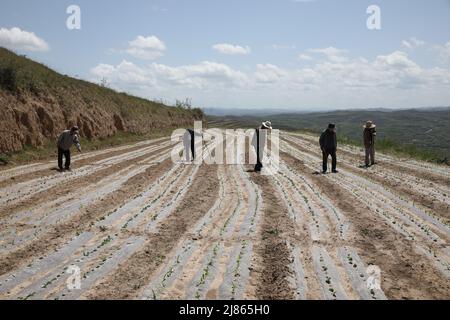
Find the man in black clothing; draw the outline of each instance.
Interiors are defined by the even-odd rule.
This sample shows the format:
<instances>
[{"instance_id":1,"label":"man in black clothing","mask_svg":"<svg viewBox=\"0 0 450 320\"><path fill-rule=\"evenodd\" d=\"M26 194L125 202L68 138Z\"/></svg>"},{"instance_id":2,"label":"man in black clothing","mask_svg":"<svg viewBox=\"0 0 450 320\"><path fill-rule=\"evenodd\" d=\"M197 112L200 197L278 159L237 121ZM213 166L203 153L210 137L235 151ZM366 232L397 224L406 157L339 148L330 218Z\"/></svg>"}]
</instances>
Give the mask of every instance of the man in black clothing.
<instances>
[{"instance_id":1,"label":"man in black clothing","mask_svg":"<svg viewBox=\"0 0 450 320\"><path fill-rule=\"evenodd\" d=\"M261 172L263 165L262 163L263 159L264 150L266 146L267 142L267 137L268 139L267 132L268 130L272 130L272 125L270 121L265 121L267 122L263 122L261 126L255 130L255 134L252 141L252 145L254 146L256 152L257 158L257 162L254 169L255 172Z\"/></svg>"},{"instance_id":2,"label":"man in black clothing","mask_svg":"<svg viewBox=\"0 0 450 320\"><path fill-rule=\"evenodd\" d=\"M186 162L191 163L189 162L194 162L197 156L196 151L196 145L197 141L196 137L203 137L203 134L198 132L194 129L186 129L182 139L183 139L184 151ZM201 139L199 143L200 145L201 143Z\"/></svg>"},{"instance_id":3,"label":"man in black clothing","mask_svg":"<svg viewBox=\"0 0 450 320\"><path fill-rule=\"evenodd\" d=\"M328 158L331 154L332 160L332 173L339 173L336 169L337 163L336 153L337 147L336 128L335 124L329 124L328 128L321 134L319 141L323 156L323 173L325 174L327 171L327 166Z\"/></svg>"},{"instance_id":4,"label":"man in black clothing","mask_svg":"<svg viewBox=\"0 0 450 320\"><path fill-rule=\"evenodd\" d=\"M192 157L193 161L194 160L196 155L195 152L195 134L194 130L190 129L187 129L190 135L190 145Z\"/></svg>"}]
</instances>

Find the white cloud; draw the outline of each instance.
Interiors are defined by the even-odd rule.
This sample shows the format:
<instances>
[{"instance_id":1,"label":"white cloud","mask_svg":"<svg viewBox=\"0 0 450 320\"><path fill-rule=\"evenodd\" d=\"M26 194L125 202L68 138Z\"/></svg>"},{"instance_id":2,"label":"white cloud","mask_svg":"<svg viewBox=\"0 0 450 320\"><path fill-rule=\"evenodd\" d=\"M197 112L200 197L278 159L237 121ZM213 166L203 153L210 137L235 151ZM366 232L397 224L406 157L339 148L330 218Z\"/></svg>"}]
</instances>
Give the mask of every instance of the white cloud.
<instances>
[{"instance_id":1,"label":"white cloud","mask_svg":"<svg viewBox=\"0 0 450 320\"><path fill-rule=\"evenodd\" d=\"M252 49L248 46L242 46L229 44L225 43L220 43L222 44L216 44L212 46L212 49L220 53L230 55L245 55L250 53Z\"/></svg>"},{"instance_id":2,"label":"white cloud","mask_svg":"<svg viewBox=\"0 0 450 320\"><path fill-rule=\"evenodd\" d=\"M288 72L282 69L275 65L271 64L257 64L256 69L254 76L257 82L262 83L274 83L279 81L288 76Z\"/></svg>"},{"instance_id":3,"label":"white cloud","mask_svg":"<svg viewBox=\"0 0 450 320\"><path fill-rule=\"evenodd\" d=\"M401 44L402 44L402 46L408 49L413 49L413 45L408 41L407 40L403 40Z\"/></svg>"},{"instance_id":4,"label":"white cloud","mask_svg":"<svg viewBox=\"0 0 450 320\"><path fill-rule=\"evenodd\" d=\"M396 51L388 55L381 55L377 57L375 61L375 65L379 65L383 67L386 67L392 70L412 69L416 69L420 67L416 63L409 59L408 54L400 51Z\"/></svg>"},{"instance_id":5,"label":"white cloud","mask_svg":"<svg viewBox=\"0 0 450 320\"><path fill-rule=\"evenodd\" d=\"M440 45L434 46L434 49L438 52L441 62L446 63L450 62L450 41L443 45Z\"/></svg>"},{"instance_id":6,"label":"white cloud","mask_svg":"<svg viewBox=\"0 0 450 320\"><path fill-rule=\"evenodd\" d=\"M404 40L401 42L402 46L410 50L420 47L424 46L427 43L414 37L412 37L407 40Z\"/></svg>"},{"instance_id":7,"label":"white cloud","mask_svg":"<svg viewBox=\"0 0 450 320\"><path fill-rule=\"evenodd\" d=\"M342 62L347 61L347 58L343 56L348 52L347 50L339 49L338 49L334 47L326 47L328 48L314 49L309 49L308 52L313 53L317 53L325 55L327 59L333 62Z\"/></svg>"},{"instance_id":8,"label":"white cloud","mask_svg":"<svg viewBox=\"0 0 450 320\"><path fill-rule=\"evenodd\" d=\"M114 66L107 64L100 64L90 70L93 77L92 81L98 82L103 79L106 79L108 83L112 85L116 88L132 88L135 86L141 87L140 86L148 87L154 85L154 80L150 72L147 71L124 59L121 63L116 66Z\"/></svg>"},{"instance_id":9,"label":"white cloud","mask_svg":"<svg viewBox=\"0 0 450 320\"><path fill-rule=\"evenodd\" d=\"M137 58L149 60L153 60L162 56L163 56L166 49L164 42L159 39L155 36L143 37L145 36L139 36L134 40L129 42L129 48L127 49L127 53Z\"/></svg>"},{"instance_id":10,"label":"white cloud","mask_svg":"<svg viewBox=\"0 0 450 320\"><path fill-rule=\"evenodd\" d=\"M32 32L25 31L16 27L10 29L0 28L0 45L13 50L41 51L48 51L49 47L47 43L42 39L37 36Z\"/></svg>"},{"instance_id":11,"label":"white cloud","mask_svg":"<svg viewBox=\"0 0 450 320\"><path fill-rule=\"evenodd\" d=\"M309 61L314 59L309 55L304 54L300 54L299 56L298 54L298 59L304 61Z\"/></svg>"},{"instance_id":12,"label":"white cloud","mask_svg":"<svg viewBox=\"0 0 450 320\"><path fill-rule=\"evenodd\" d=\"M152 71L160 81L176 85L181 85L196 88L213 88L219 86L236 87L243 86L247 81L247 77L243 72L235 70L225 64L208 61L204 61L198 64L175 67L171 67L166 65L154 63L151 67Z\"/></svg>"},{"instance_id":13,"label":"white cloud","mask_svg":"<svg viewBox=\"0 0 450 320\"><path fill-rule=\"evenodd\" d=\"M384 106L388 107L399 106L420 106L446 104L450 99L450 68L425 68L414 62L407 53L400 51L380 55L369 61L363 58L351 58L349 54L343 59L339 59L346 50L318 50L328 58L323 60L316 59L308 67L298 68L285 68L272 64L258 64L252 69L239 70L220 62L206 61L195 64L176 66L154 63L144 66L137 66L125 60L116 66L100 64L90 71L95 81L105 77L113 87L147 97L160 95L167 99L173 99L183 97L193 97L200 105L247 106L283 105L294 107L310 103L309 107L316 105L333 107ZM441 47L450 48L450 43Z\"/></svg>"},{"instance_id":14,"label":"white cloud","mask_svg":"<svg viewBox=\"0 0 450 320\"><path fill-rule=\"evenodd\" d=\"M222 87L237 87L244 86L248 80L246 75L242 72L235 70L224 64L208 61L204 61L198 64L188 65L173 67L167 65L154 63L145 67L139 67L125 60L116 66L105 64L100 64L90 70L93 77L93 81L97 82L104 78L116 88L124 86L136 85L148 87L169 88L175 86L182 86L186 88L203 89Z\"/></svg>"}]
</instances>

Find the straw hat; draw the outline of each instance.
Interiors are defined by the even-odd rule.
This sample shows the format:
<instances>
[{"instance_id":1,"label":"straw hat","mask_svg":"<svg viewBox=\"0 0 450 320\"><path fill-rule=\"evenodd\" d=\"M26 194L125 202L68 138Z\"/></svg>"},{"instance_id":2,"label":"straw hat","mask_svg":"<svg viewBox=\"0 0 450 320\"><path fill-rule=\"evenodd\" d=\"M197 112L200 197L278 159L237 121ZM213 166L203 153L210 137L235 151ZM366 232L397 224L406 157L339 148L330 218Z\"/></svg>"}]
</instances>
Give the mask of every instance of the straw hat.
<instances>
[{"instance_id":1,"label":"straw hat","mask_svg":"<svg viewBox=\"0 0 450 320\"><path fill-rule=\"evenodd\" d=\"M272 130L272 125L270 121L265 121L267 122L263 122L262 125L263 128Z\"/></svg>"},{"instance_id":2,"label":"straw hat","mask_svg":"<svg viewBox=\"0 0 450 320\"><path fill-rule=\"evenodd\" d=\"M364 127L364 128L373 129L371 128L376 128L376 125L371 121L367 121Z\"/></svg>"}]
</instances>

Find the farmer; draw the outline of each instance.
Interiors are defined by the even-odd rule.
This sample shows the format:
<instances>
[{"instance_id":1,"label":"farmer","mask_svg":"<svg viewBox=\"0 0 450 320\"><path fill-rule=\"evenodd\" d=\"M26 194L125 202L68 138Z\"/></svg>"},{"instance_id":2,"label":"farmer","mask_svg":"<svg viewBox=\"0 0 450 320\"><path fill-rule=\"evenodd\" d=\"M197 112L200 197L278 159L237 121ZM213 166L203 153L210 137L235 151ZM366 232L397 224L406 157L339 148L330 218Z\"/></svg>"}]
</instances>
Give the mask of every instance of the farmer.
<instances>
[{"instance_id":1,"label":"farmer","mask_svg":"<svg viewBox=\"0 0 450 320\"><path fill-rule=\"evenodd\" d=\"M267 122L263 122L260 128L255 129L255 134L252 141L252 144L255 149L257 157L257 162L254 169L255 172L261 172L261 171L263 167L262 162L265 145L267 144L267 130L272 130L272 125L270 121L265 121Z\"/></svg>"},{"instance_id":2,"label":"farmer","mask_svg":"<svg viewBox=\"0 0 450 320\"><path fill-rule=\"evenodd\" d=\"M376 129L376 125L371 121L367 121L363 128L364 128L363 134L363 138L365 150L365 167L369 167L375 164L375 145Z\"/></svg>"},{"instance_id":3,"label":"farmer","mask_svg":"<svg viewBox=\"0 0 450 320\"><path fill-rule=\"evenodd\" d=\"M65 164L64 169L70 171L70 158L71 156L70 151L71 145L75 144L79 152L81 152L81 148L78 135L79 129L76 125L69 130L66 130L61 133L59 137L57 142L58 154L58 166L61 171L63 171L63 155L65 158Z\"/></svg>"},{"instance_id":4,"label":"farmer","mask_svg":"<svg viewBox=\"0 0 450 320\"><path fill-rule=\"evenodd\" d=\"M202 133L198 133L194 130L190 129L186 129L185 134L184 132L183 139L184 151L186 162L190 162L194 161L196 156L195 149L195 137L197 136L202 137Z\"/></svg>"},{"instance_id":5,"label":"farmer","mask_svg":"<svg viewBox=\"0 0 450 320\"><path fill-rule=\"evenodd\" d=\"M329 124L327 129L321 134L319 141L323 156L323 173L325 174L327 171L327 166L328 158L331 154L332 160L332 173L339 173L336 169L337 163L337 159L336 155L337 145L336 128L335 124Z\"/></svg>"}]
</instances>

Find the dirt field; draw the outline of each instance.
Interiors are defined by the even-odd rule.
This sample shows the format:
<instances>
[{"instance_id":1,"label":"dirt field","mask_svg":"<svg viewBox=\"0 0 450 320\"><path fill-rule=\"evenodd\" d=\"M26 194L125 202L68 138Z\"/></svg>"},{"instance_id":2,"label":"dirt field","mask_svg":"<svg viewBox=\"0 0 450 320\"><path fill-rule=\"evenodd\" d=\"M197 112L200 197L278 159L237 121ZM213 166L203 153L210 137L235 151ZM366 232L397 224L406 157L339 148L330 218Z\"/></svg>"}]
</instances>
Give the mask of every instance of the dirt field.
<instances>
[{"instance_id":1,"label":"dirt field","mask_svg":"<svg viewBox=\"0 0 450 320\"><path fill-rule=\"evenodd\" d=\"M0 171L0 299L349 299L450 299L450 168L380 155L376 166L369 169L359 167L363 161L362 149L340 145L338 153L338 174L320 175L321 157L315 136L282 133L280 170L277 175L264 176L251 172L251 165L194 165L174 164L170 158L171 142L166 138L75 156L73 160L73 172L56 172L54 162L33 164ZM368 289L366 284L370 275L367 268L376 265L381 271L381 289ZM66 284L71 266L77 266L81 273L81 289L70 290Z\"/></svg>"}]
</instances>

